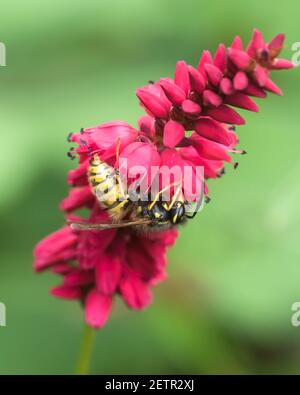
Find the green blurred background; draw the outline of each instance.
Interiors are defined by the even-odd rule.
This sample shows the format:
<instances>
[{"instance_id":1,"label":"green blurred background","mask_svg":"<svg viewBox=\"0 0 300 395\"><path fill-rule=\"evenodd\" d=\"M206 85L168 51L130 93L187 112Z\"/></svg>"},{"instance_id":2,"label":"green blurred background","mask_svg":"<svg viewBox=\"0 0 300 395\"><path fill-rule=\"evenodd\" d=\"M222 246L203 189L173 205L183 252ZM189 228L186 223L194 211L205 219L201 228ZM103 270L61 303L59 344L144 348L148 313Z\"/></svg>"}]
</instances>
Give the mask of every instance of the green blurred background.
<instances>
[{"instance_id":1,"label":"green blurred background","mask_svg":"<svg viewBox=\"0 0 300 395\"><path fill-rule=\"evenodd\" d=\"M172 76L176 60L182 59L195 64L203 49L215 50L220 41L228 45L236 33L248 42L254 27L261 28L267 40L282 31L288 35L284 55L290 59L292 42L300 41L299 21L300 2L288 0L281 4L271 1L196 1L158 0L73 1L1 0L0 39L7 46L7 67L0 67L1 182L0 205L1 224L0 299L7 307L7 327L0 327L0 373L38 374L73 373L83 325L82 312L77 303L60 301L48 295L48 288L59 283L59 278L50 274L37 275L32 272L32 248L37 241L63 224L63 217L57 208L60 200L67 194L66 174L76 164L68 160L66 136L69 132L114 119L122 119L134 124L142 111L135 96L135 88L163 76ZM92 363L92 373L300 373L300 329L291 325L291 305L300 298L299 228L300 224L299 93L300 86L299 69L276 74L273 79L284 89L285 97L269 96L267 100L260 100L260 114L245 113L248 125L238 128L242 148L249 154L241 158L238 170L227 169L226 177L209 183L212 201L198 217L181 231L181 236L169 255L169 279L154 290L155 300L150 308L140 313L129 311L118 301L106 327L98 333Z\"/></svg>"}]
</instances>

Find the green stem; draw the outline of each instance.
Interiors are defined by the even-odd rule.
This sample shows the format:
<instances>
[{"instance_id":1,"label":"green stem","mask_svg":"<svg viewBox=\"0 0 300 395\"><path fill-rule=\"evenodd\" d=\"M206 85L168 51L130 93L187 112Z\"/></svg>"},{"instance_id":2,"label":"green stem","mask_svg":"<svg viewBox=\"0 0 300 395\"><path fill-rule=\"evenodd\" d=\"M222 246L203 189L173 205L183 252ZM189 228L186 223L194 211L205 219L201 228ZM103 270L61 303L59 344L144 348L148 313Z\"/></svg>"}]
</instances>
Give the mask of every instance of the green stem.
<instances>
[{"instance_id":1,"label":"green stem","mask_svg":"<svg viewBox=\"0 0 300 395\"><path fill-rule=\"evenodd\" d=\"M90 326L86 325L85 325L81 344L79 357L77 369L77 374L81 375L85 375L89 373L89 371L91 356L94 338L96 333Z\"/></svg>"}]
</instances>

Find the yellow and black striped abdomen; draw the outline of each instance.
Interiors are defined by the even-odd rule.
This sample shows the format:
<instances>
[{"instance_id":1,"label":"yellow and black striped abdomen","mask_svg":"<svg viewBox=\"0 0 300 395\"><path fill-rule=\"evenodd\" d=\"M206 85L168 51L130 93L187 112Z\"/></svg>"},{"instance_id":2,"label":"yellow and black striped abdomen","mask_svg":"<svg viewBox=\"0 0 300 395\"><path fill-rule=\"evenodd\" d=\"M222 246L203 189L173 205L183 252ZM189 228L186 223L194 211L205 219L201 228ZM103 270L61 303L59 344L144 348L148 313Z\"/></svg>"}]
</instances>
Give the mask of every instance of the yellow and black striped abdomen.
<instances>
[{"instance_id":1,"label":"yellow and black striped abdomen","mask_svg":"<svg viewBox=\"0 0 300 395\"><path fill-rule=\"evenodd\" d=\"M129 201L123 190L122 183L119 175L115 169L102 161L96 153L91 160L88 172L88 178L92 189L97 199L103 208L107 209L112 217L116 219L121 218L123 214L123 210Z\"/></svg>"}]
</instances>

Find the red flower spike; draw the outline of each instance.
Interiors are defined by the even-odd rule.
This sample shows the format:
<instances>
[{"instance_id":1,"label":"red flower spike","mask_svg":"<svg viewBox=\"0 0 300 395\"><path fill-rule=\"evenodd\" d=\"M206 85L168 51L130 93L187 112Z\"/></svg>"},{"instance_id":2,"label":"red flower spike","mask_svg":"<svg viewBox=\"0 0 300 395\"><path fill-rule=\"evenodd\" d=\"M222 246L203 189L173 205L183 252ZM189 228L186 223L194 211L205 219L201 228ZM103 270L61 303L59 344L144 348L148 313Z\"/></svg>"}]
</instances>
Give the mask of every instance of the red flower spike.
<instances>
[{"instance_id":1,"label":"red flower spike","mask_svg":"<svg viewBox=\"0 0 300 395\"><path fill-rule=\"evenodd\" d=\"M204 176L203 193L208 194L207 179L221 177L224 173L225 162L232 162L231 154L241 154L245 151L237 149L238 139L233 125L241 125L246 122L231 106L258 112L258 107L248 96L264 98L267 91L281 95L281 90L270 78L271 71L295 67L289 60L278 58L284 42L284 34L279 34L266 45L260 32L256 29L245 52L240 36L235 37L229 49L220 43L213 60L209 51L203 51L197 69L183 61L177 62L174 79L165 78L138 89L137 94L140 103L147 113L139 118L137 129L121 121L110 122L70 134L68 140L76 145L69 152L70 157L79 159L77 168L69 172L68 183L72 186L69 194L61 203L60 207L64 212L67 220L74 222L99 223L112 221L108 213L96 199L88 181L88 169L91 157L95 152L106 165L113 167L122 175L127 175L129 185L139 179L140 174L130 174L130 169L136 167L147 174L146 193L154 180L159 181L159 187L169 186L172 195L176 190L163 175L176 165L183 171L186 166L190 166L191 174L174 175L172 182L183 181L182 192L187 199L197 200L193 194L198 178ZM52 295L60 298L80 301L84 307L86 323L94 328L102 328L109 316L115 296L119 295L130 308L142 309L151 303L152 297L151 288L166 277L166 250L175 243L178 234L175 226L166 231L141 233L128 228L105 230L78 231L65 226L38 243L34 251L34 267L36 271L48 270L62 277L61 285L51 290ZM89 212L88 218L81 218L74 214L80 208L86 208ZM199 176L196 171L197 166L203 166L204 175ZM127 169L122 166L122 159L127 159Z\"/></svg>"}]
</instances>

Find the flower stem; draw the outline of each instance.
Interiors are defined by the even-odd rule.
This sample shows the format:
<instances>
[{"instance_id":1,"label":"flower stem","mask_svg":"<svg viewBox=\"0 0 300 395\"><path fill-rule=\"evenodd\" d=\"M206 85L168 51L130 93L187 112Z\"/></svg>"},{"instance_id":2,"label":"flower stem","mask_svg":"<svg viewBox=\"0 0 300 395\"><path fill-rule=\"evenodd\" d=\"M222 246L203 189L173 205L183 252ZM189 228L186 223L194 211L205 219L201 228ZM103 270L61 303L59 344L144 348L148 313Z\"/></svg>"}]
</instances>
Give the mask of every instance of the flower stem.
<instances>
[{"instance_id":1,"label":"flower stem","mask_svg":"<svg viewBox=\"0 0 300 395\"><path fill-rule=\"evenodd\" d=\"M90 363L93 344L96 332L89 326L85 324L80 350L80 352L77 369L76 373L80 375L85 375L89 373Z\"/></svg>"}]
</instances>

